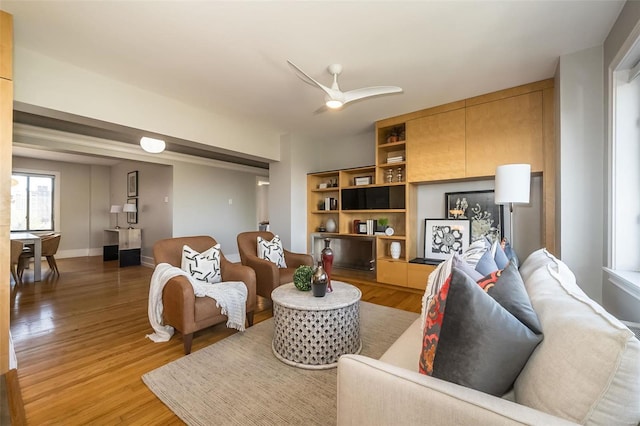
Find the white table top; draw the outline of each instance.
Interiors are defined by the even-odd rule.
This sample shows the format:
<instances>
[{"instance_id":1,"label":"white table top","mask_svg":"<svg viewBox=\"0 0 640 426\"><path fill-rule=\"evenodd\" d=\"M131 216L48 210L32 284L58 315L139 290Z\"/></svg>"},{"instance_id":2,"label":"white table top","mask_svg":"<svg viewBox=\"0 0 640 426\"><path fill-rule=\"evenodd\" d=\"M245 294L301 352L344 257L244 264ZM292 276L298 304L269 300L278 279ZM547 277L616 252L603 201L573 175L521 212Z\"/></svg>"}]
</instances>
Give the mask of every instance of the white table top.
<instances>
[{"instance_id":1,"label":"white table top","mask_svg":"<svg viewBox=\"0 0 640 426\"><path fill-rule=\"evenodd\" d=\"M328 291L324 297L314 297L312 291L303 291L299 290L291 283L280 286L273 290L271 295L273 302L288 308L303 310L315 311L336 309L351 305L361 299L361 292L357 287L340 281L332 280L331 283L333 290L330 294Z\"/></svg>"},{"instance_id":2,"label":"white table top","mask_svg":"<svg viewBox=\"0 0 640 426\"><path fill-rule=\"evenodd\" d=\"M39 236L31 233L25 232L14 232L10 233L10 239L13 240L20 240L18 241L25 240L37 240L41 239Z\"/></svg>"}]
</instances>

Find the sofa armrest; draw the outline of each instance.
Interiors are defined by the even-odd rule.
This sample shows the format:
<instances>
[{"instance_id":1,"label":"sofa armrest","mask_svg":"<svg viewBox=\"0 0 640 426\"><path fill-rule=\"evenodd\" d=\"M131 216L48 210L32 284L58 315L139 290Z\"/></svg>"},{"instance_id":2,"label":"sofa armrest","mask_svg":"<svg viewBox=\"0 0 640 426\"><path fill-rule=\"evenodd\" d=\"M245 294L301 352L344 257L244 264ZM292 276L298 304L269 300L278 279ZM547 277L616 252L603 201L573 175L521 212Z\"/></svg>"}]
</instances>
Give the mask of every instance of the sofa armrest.
<instances>
[{"instance_id":1,"label":"sofa armrest","mask_svg":"<svg viewBox=\"0 0 640 426\"><path fill-rule=\"evenodd\" d=\"M363 425L418 424L451 425L483 424L500 425L526 424L531 425L576 425L563 419L478 391L391 365L387 363L360 355L345 355L340 358L338 364L337 393L337 425Z\"/></svg>"}]
</instances>

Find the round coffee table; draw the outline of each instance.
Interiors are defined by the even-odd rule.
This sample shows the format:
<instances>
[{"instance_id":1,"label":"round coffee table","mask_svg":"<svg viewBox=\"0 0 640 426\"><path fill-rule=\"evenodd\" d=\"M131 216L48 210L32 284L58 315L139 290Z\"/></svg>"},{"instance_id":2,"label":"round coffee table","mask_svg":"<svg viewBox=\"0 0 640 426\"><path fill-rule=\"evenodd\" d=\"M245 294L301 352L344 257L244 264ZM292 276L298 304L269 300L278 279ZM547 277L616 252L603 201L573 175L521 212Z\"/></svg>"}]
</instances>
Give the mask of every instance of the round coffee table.
<instances>
[{"instance_id":1,"label":"round coffee table","mask_svg":"<svg viewBox=\"0 0 640 426\"><path fill-rule=\"evenodd\" d=\"M360 352L362 345L360 337L359 302L362 293L358 288L343 282L332 280L333 292L327 294L323 297L314 297L311 291L304 292L296 289L293 283L283 285L275 289L271 295L273 303L274 333L272 348L274 355L283 362L297 367L309 369L322 369L335 368L339 357L344 354L356 354Z\"/></svg>"}]
</instances>

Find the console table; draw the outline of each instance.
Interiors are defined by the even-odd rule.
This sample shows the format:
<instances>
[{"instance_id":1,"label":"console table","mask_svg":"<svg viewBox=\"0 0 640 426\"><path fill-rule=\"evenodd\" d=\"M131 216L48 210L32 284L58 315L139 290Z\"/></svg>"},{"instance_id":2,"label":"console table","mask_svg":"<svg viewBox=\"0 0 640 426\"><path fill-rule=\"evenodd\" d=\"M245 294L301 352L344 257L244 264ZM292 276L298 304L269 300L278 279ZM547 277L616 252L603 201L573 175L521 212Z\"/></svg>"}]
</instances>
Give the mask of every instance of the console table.
<instances>
[{"instance_id":1,"label":"console table","mask_svg":"<svg viewBox=\"0 0 640 426\"><path fill-rule=\"evenodd\" d=\"M122 267L141 264L141 229L123 229L104 229L103 261L119 260L119 266Z\"/></svg>"}]
</instances>

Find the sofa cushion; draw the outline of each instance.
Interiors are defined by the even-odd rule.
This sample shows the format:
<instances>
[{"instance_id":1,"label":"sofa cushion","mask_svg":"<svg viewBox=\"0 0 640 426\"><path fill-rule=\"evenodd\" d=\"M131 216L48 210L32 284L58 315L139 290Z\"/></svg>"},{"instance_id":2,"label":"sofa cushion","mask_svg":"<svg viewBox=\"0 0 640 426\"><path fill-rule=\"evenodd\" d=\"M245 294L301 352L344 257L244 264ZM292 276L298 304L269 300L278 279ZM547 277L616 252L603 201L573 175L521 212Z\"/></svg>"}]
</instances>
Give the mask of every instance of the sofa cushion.
<instances>
[{"instance_id":1,"label":"sofa cushion","mask_svg":"<svg viewBox=\"0 0 640 426\"><path fill-rule=\"evenodd\" d=\"M257 236L257 255L260 259L264 259L276 264L280 268L287 268L285 260L284 251L280 237L276 234L271 241L265 240L261 236Z\"/></svg>"},{"instance_id":2,"label":"sofa cushion","mask_svg":"<svg viewBox=\"0 0 640 426\"><path fill-rule=\"evenodd\" d=\"M181 263L181 269L188 273L197 280L209 283L217 283L221 282L220 255L220 244L217 244L201 253L193 249L189 245L184 245L183 248Z\"/></svg>"},{"instance_id":3,"label":"sofa cushion","mask_svg":"<svg viewBox=\"0 0 640 426\"><path fill-rule=\"evenodd\" d=\"M514 385L516 402L582 424L612 425L617 424L639 424L640 417L640 343L626 327L583 293L576 283L575 277L565 264L544 250L540 250L529 256L520 268L529 297L544 330L544 340L536 349Z\"/></svg>"},{"instance_id":4,"label":"sofa cushion","mask_svg":"<svg viewBox=\"0 0 640 426\"><path fill-rule=\"evenodd\" d=\"M414 372L418 372L418 368L422 345L422 328L421 319L417 318L403 333L393 344L380 358L380 360L388 363Z\"/></svg>"},{"instance_id":5,"label":"sofa cushion","mask_svg":"<svg viewBox=\"0 0 640 426\"><path fill-rule=\"evenodd\" d=\"M531 304L523 282L516 265L514 261L510 261L504 270L499 270L492 273L478 281L479 285L502 306L536 334L542 334L542 328L538 318Z\"/></svg>"},{"instance_id":6,"label":"sofa cushion","mask_svg":"<svg viewBox=\"0 0 640 426\"><path fill-rule=\"evenodd\" d=\"M531 354L542 338L536 335L483 290L477 283L457 268L453 268L451 275L433 301L427 316L423 337L423 353L420 360L420 372L445 380L495 395L500 396L509 390Z\"/></svg>"}]
</instances>

